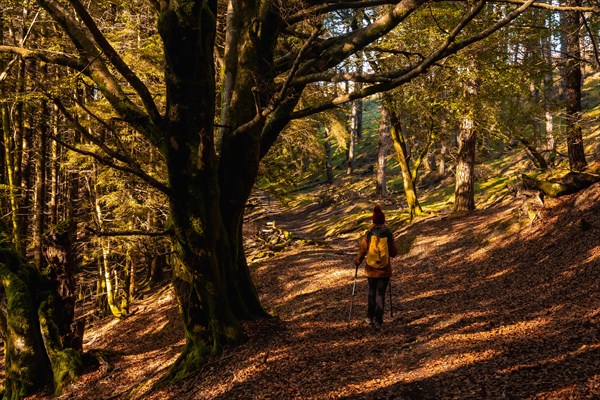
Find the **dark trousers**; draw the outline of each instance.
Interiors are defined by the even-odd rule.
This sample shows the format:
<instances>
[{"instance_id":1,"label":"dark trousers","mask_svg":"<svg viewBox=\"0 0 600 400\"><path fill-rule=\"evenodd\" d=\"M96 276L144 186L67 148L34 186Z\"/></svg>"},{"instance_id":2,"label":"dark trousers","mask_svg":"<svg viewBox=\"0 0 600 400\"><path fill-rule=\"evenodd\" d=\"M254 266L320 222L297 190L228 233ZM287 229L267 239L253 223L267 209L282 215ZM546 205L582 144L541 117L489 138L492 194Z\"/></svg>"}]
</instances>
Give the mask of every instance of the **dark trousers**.
<instances>
[{"instance_id":1,"label":"dark trousers","mask_svg":"<svg viewBox=\"0 0 600 400\"><path fill-rule=\"evenodd\" d=\"M383 319L386 289L389 283L389 277L373 278L369 277L368 280L369 289L368 298L368 311L367 316L378 323L383 323Z\"/></svg>"}]
</instances>

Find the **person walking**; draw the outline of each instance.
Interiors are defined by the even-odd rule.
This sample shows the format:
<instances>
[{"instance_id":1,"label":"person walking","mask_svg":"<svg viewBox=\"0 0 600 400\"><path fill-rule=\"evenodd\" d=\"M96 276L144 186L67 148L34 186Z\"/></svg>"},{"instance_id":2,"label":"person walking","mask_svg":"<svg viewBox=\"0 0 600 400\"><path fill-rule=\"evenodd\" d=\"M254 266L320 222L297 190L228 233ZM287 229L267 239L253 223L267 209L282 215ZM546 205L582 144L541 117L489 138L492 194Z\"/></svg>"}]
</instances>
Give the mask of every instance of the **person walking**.
<instances>
[{"instance_id":1,"label":"person walking","mask_svg":"<svg viewBox=\"0 0 600 400\"><path fill-rule=\"evenodd\" d=\"M367 276L369 289L368 294L368 305L366 322L378 329L382 327L385 301L385 295L392 273L390 258L395 257L397 253L392 232L385 224L385 216L379 205L375 205L373 211L372 219L373 225L365 234L361 239L359 250L354 262L357 268L366 257L365 270L365 275Z\"/></svg>"}]
</instances>

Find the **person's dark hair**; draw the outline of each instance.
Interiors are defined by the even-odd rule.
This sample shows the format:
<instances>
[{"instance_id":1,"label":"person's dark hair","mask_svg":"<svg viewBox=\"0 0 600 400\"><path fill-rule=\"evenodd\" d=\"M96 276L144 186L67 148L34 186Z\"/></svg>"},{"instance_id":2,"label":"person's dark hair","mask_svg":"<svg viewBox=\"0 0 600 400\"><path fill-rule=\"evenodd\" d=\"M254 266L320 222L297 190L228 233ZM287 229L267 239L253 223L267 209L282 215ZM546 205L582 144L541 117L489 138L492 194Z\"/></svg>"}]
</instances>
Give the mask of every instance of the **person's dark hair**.
<instances>
[{"instance_id":1,"label":"person's dark hair","mask_svg":"<svg viewBox=\"0 0 600 400\"><path fill-rule=\"evenodd\" d=\"M385 216L381 209L379 205L375 205L373 211L373 213L372 220L375 225L383 225L385 222Z\"/></svg>"}]
</instances>

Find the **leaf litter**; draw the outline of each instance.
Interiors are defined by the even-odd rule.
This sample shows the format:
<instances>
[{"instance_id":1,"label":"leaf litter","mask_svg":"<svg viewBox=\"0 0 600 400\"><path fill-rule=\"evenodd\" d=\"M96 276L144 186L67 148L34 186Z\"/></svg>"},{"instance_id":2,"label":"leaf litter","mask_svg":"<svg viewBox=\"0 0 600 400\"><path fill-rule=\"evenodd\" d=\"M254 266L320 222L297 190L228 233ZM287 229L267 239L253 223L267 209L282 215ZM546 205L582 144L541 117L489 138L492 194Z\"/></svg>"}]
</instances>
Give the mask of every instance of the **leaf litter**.
<instances>
[{"instance_id":1,"label":"leaf litter","mask_svg":"<svg viewBox=\"0 0 600 400\"><path fill-rule=\"evenodd\" d=\"M600 399L600 184L576 194L548 200L538 219L531 224L515 224L515 208L507 205L476 211L468 215L426 218L396 231L397 242L410 242L410 250L393 260L393 318L389 312L389 297L383 329L375 330L363 322L366 311L366 279L359 273L355 297L351 299L356 237L295 241L272 256L250 264L263 303L274 318L244 322L248 340L209 359L199 372L158 392L149 389L166 371L185 345L173 291L167 286L136 304L137 312L119 324L109 319L98 321L86 332L84 350L103 354L104 364L90 369L58 399L107 399L112 398L179 399ZM269 215L281 227L297 236L310 237L306 227L323 216L316 207ZM37 394L30 399L50 398L48 394ZM348 322L351 301L353 305L352 319Z\"/></svg>"}]
</instances>

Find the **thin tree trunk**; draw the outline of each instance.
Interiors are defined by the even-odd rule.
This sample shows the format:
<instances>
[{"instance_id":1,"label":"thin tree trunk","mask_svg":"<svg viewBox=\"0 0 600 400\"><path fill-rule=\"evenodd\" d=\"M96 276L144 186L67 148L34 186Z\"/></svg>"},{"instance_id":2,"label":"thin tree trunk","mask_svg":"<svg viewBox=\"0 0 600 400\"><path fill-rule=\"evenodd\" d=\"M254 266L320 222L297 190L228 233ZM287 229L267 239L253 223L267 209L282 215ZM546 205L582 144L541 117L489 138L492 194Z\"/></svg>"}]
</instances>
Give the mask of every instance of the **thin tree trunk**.
<instances>
[{"instance_id":1,"label":"thin tree trunk","mask_svg":"<svg viewBox=\"0 0 600 400\"><path fill-rule=\"evenodd\" d=\"M388 107L390 119L390 131L393 144L397 156L403 179L403 185L411 221L416 216L422 214L422 209L419 202L414 178L411 173L411 169L409 163L409 157L402 129L402 125L396 112Z\"/></svg>"},{"instance_id":2,"label":"thin tree trunk","mask_svg":"<svg viewBox=\"0 0 600 400\"><path fill-rule=\"evenodd\" d=\"M332 184L334 178L333 174L332 159L332 149L331 142L329 138L329 129L325 127L324 138L325 162L325 169L326 181L328 184Z\"/></svg>"},{"instance_id":3,"label":"thin tree trunk","mask_svg":"<svg viewBox=\"0 0 600 400\"><path fill-rule=\"evenodd\" d=\"M534 163L536 167L543 171L548 170L548 165L545 158L543 156L536 148L535 146L531 144L527 138L521 136L517 136L519 142L524 146L527 153L530 158Z\"/></svg>"},{"instance_id":4,"label":"thin tree trunk","mask_svg":"<svg viewBox=\"0 0 600 400\"><path fill-rule=\"evenodd\" d=\"M546 66L546 71L543 80L543 96L545 128L545 148L547 164L551 166L554 164L556 156L556 143L554 131L554 103L556 95L556 89L553 82L554 74L554 63L552 55L551 42L550 37L544 37L542 42L543 56Z\"/></svg>"},{"instance_id":5,"label":"thin tree trunk","mask_svg":"<svg viewBox=\"0 0 600 400\"><path fill-rule=\"evenodd\" d=\"M17 169L14 157L15 151L14 141L10 131L12 131L11 126L8 105L3 103L0 107L1 107L5 149L6 169L7 182L9 191L9 198L11 217L11 234L12 242L16 251L21 253L22 249L21 242L19 234L20 230L19 209L19 199L16 181L16 175Z\"/></svg>"},{"instance_id":6,"label":"thin tree trunk","mask_svg":"<svg viewBox=\"0 0 600 400\"><path fill-rule=\"evenodd\" d=\"M362 139L363 109L363 103L361 99L357 99L352 102L352 113L351 122L352 131L356 140Z\"/></svg>"},{"instance_id":7,"label":"thin tree trunk","mask_svg":"<svg viewBox=\"0 0 600 400\"><path fill-rule=\"evenodd\" d=\"M132 251L131 246L127 246L125 258L125 265L123 277L123 281L122 296L120 300L120 304L119 308L123 315L129 315L131 300L134 296L135 282L135 261L132 255Z\"/></svg>"},{"instance_id":8,"label":"thin tree trunk","mask_svg":"<svg viewBox=\"0 0 600 400\"><path fill-rule=\"evenodd\" d=\"M58 221L59 188L60 172L60 149L57 142L53 140L51 141L50 180L49 213L49 225L55 225ZM53 134L56 138L58 135L59 123L58 110L55 105L53 108Z\"/></svg>"},{"instance_id":9,"label":"thin tree trunk","mask_svg":"<svg viewBox=\"0 0 600 400\"><path fill-rule=\"evenodd\" d=\"M50 115L47 101L43 100L41 104L40 132L38 140L38 154L36 166L35 201L35 206L33 234L34 262L38 270L42 271L44 259L42 253L42 238L45 226L45 213L47 186L46 183L46 170L47 152L48 122L50 119ZM47 76L47 69L45 65L41 68L43 75Z\"/></svg>"},{"instance_id":10,"label":"thin tree trunk","mask_svg":"<svg viewBox=\"0 0 600 400\"><path fill-rule=\"evenodd\" d=\"M474 191L474 183L475 179L474 175L475 155L476 143L475 122L470 114L463 117L458 138L458 148L456 172L455 199L454 211L457 212L475 210Z\"/></svg>"},{"instance_id":11,"label":"thin tree trunk","mask_svg":"<svg viewBox=\"0 0 600 400\"><path fill-rule=\"evenodd\" d=\"M353 174L354 168L355 149L356 139L355 133L354 129L351 129L350 132L348 141L347 158L347 175L349 175Z\"/></svg>"},{"instance_id":12,"label":"thin tree trunk","mask_svg":"<svg viewBox=\"0 0 600 400\"><path fill-rule=\"evenodd\" d=\"M478 68L475 61L472 61L470 68L466 71L469 75L466 79L464 86L465 107L457 140L457 162L455 178L455 197L454 212L460 212L475 210L474 190L475 184L475 157L477 137L476 130L475 111L476 98L479 91L479 84L477 76Z\"/></svg>"},{"instance_id":13,"label":"thin tree trunk","mask_svg":"<svg viewBox=\"0 0 600 400\"><path fill-rule=\"evenodd\" d=\"M583 142L581 122L582 118L581 95L582 75L580 61L581 57L580 44L580 33L579 35L581 17L579 11L570 11L565 14L563 26L564 32L565 61L564 76L565 84L566 132L569 162L570 168L574 171L583 171L587 165L585 157ZM570 0L566 3L570 6L577 6L577 0Z\"/></svg>"},{"instance_id":14,"label":"thin tree trunk","mask_svg":"<svg viewBox=\"0 0 600 400\"><path fill-rule=\"evenodd\" d=\"M382 199L387 196L386 181L386 162L387 150L389 146L390 130L390 121L388 109L382 104L380 117L379 130L378 153L376 184L376 191Z\"/></svg>"},{"instance_id":15,"label":"thin tree trunk","mask_svg":"<svg viewBox=\"0 0 600 400\"><path fill-rule=\"evenodd\" d=\"M440 150L440 154L438 166L438 174L441 176L445 176L447 171L446 170L446 163L447 147L445 143L442 143L441 146Z\"/></svg>"}]
</instances>

